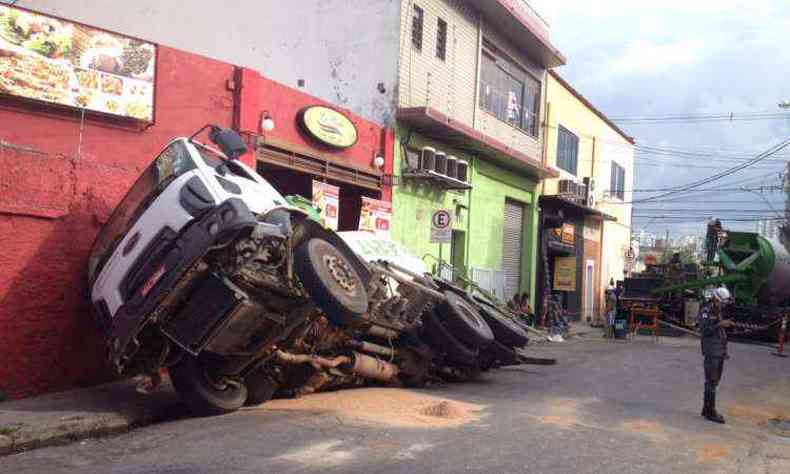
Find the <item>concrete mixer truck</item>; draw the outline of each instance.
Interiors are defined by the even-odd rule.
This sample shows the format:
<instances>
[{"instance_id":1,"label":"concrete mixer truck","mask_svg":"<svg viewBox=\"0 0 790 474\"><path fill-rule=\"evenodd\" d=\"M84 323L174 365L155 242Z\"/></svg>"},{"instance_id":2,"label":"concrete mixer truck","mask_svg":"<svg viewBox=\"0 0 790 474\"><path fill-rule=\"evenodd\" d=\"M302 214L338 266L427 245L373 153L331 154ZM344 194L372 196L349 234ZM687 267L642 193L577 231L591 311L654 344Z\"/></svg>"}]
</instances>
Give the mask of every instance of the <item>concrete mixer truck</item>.
<instances>
[{"instance_id":1,"label":"concrete mixer truck","mask_svg":"<svg viewBox=\"0 0 790 474\"><path fill-rule=\"evenodd\" d=\"M731 291L735 300L730 316L737 323L731 332L743 335L775 336L784 318L790 314L790 239L783 230L778 238L767 238L751 232L717 231L712 240L714 247L709 253L709 260L698 266L659 265L647 272L624 279L620 303L621 311L629 311L635 307L647 307L659 309L663 321L688 329L694 329L704 291L718 285L726 285Z\"/></svg>"}]
</instances>

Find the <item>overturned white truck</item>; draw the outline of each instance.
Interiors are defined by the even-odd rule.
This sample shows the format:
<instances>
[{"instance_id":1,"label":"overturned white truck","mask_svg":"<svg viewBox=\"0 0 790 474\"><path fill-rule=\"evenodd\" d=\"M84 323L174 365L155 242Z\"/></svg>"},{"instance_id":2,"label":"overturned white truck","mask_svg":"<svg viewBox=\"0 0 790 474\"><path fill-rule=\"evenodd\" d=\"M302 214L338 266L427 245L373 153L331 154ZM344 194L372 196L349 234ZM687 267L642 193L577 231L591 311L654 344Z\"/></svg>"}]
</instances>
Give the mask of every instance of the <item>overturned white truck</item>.
<instances>
[{"instance_id":1,"label":"overturned white truck","mask_svg":"<svg viewBox=\"0 0 790 474\"><path fill-rule=\"evenodd\" d=\"M90 295L98 326L105 339L108 359L119 372L127 375L155 373L168 367L173 384L193 413L209 415L233 411L247 404L259 404L279 394L294 394L324 387L376 382L419 386L434 378L467 378L487 369L521 361L514 350L529 341L523 328L492 304L448 283L383 260L362 260L339 235L320 226L307 210L292 205L257 173L236 159L247 149L235 131L207 125L191 137L174 139L134 183L97 236L89 260ZM217 149L195 140L205 130Z\"/></svg>"}]
</instances>

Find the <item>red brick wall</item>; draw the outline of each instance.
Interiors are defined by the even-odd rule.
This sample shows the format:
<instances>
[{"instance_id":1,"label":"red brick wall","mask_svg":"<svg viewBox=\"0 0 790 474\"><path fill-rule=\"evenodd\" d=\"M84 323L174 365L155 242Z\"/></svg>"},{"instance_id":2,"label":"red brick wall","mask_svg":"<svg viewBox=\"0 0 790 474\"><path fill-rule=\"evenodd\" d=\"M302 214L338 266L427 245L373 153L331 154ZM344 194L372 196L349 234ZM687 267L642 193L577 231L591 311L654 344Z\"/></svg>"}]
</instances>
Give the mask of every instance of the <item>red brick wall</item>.
<instances>
[{"instance_id":1,"label":"red brick wall","mask_svg":"<svg viewBox=\"0 0 790 474\"><path fill-rule=\"evenodd\" d=\"M70 114L55 112L45 107L25 106L0 97L0 187L0 391L14 398L105 380L109 375L85 296L84 278L87 255L96 232L139 173L171 138L190 134L208 122L231 127L234 102L233 93L227 90L226 81L233 78L234 69L232 65L160 46L156 98L156 123L144 131L111 124L105 119L94 118L86 120L80 144L80 119Z\"/></svg>"}]
</instances>

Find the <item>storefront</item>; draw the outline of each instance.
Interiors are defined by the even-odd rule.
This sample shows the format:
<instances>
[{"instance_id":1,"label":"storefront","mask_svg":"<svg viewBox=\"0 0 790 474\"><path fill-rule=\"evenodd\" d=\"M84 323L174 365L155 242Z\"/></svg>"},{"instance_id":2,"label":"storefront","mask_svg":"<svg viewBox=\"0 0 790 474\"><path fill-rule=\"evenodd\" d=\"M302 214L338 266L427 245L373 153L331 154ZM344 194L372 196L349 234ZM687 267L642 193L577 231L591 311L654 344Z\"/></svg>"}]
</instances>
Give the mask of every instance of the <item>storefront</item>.
<instances>
[{"instance_id":1,"label":"storefront","mask_svg":"<svg viewBox=\"0 0 790 474\"><path fill-rule=\"evenodd\" d=\"M368 207L384 208L391 200L391 192L385 177L392 161L392 134L385 129L297 90L272 81L249 69L242 69L238 80L240 89L239 129L248 135L254 144L254 153L247 159L254 161L257 171L283 194L300 196L319 205L327 225L341 231L364 229L371 226L360 219L360 215L368 215ZM387 233L389 225L385 218L374 220L373 227Z\"/></svg>"},{"instance_id":2,"label":"storefront","mask_svg":"<svg viewBox=\"0 0 790 474\"><path fill-rule=\"evenodd\" d=\"M441 258L447 267L437 265L435 270L458 280L462 277L470 279L504 299L509 299L519 292L532 293L535 281L536 244L538 232L537 185L547 171L540 163L452 120L445 119L431 109L403 109L398 112L399 123L394 162L395 186L393 190L393 205L396 210L392 236L430 264L435 266ZM451 231L438 239L433 218L438 211L447 211L451 217Z\"/></svg>"},{"instance_id":3,"label":"storefront","mask_svg":"<svg viewBox=\"0 0 790 474\"><path fill-rule=\"evenodd\" d=\"M541 314L544 307L544 297L558 299L568 319L590 321L600 318L602 289L600 282L603 222L612 218L600 212L569 199L559 196L542 196L540 200L541 214L540 259L538 267L538 303L536 307L537 314Z\"/></svg>"}]
</instances>

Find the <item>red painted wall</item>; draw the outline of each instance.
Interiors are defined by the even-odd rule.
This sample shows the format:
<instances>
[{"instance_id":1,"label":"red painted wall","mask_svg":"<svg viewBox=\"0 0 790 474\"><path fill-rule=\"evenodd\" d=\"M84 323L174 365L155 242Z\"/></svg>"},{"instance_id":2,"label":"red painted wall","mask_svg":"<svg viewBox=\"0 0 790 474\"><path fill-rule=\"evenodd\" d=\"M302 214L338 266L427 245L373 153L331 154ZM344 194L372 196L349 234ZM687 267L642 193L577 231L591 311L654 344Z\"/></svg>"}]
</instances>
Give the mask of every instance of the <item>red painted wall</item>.
<instances>
[{"instance_id":1,"label":"red painted wall","mask_svg":"<svg viewBox=\"0 0 790 474\"><path fill-rule=\"evenodd\" d=\"M16 398L47 391L106 380L110 375L85 297L86 287L84 280L88 252L96 232L139 173L172 137L188 135L208 122L231 127L234 103L233 93L227 90L226 81L233 79L234 69L232 65L160 46L156 98L156 123L145 131L121 128L103 119L88 119L84 127L80 145L80 121L75 117L54 112L46 107L27 107L0 97L0 151L0 362L0 392Z\"/></svg>"},{"instance_id":2,"label":"red painted wall","mask_svg":"<svg viewBox=\"0 0 790 474\"><path fill-rule=\"evenodd\" d=\"M391 172L394 137L393 132L383 128L372 122L353 114L349 111L264 77L256 71L244 67L241 78L240 131L284 140L296 146L307 148L317 153L332 154L339 163L352 165L374 174L381 172L372 165L375 156L380 155L385 158L384 171ZM357 126L358 140L355 145L347 149L339 150L320 145L315 140L303 133L298 124L297 117L300 110L310 105L321 105L333 108L343 113ZM275 121L275 128L270 132L264 132L261 128L261 119L266 114ZM391 200L391 190L385 188L382 199ZM254 160L251 153L244 158L250 165Z\"/></svg>"}]
</instances>

